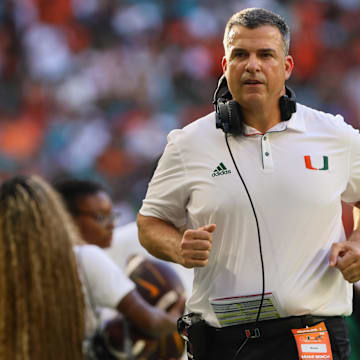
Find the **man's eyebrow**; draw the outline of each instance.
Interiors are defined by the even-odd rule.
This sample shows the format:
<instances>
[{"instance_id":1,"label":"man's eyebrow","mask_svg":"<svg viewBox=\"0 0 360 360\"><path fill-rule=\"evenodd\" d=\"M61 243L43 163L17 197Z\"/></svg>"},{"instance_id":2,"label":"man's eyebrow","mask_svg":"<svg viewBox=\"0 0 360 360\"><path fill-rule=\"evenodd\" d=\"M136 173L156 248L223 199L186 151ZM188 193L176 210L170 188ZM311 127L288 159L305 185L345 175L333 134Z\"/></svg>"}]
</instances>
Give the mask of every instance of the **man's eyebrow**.
<instances>
[{"instance_id":1,"label":"man's eyebrow","mask_svg":"<svg viewBox=\"0 0 360 360\"><path fill-rule=\"evenodd\" d=\"M250 51L244 48L234 47L233 47L230 52L230 53L239 52L248 52ZM257 49L256 52L276 52L276 50L272 48L259 48L261 49Z\"/></svg>"},{"instance_id":2,"label":"man's eyebrow","mask_svg":"<svg viewBox=\"0 0 360 360\"><path fill-rule=\"evenodd\" d=\"M257 52L276 52L276 50L272 48L262 48L257 50L259 51Z\"/></svg>"},{"instance_id":3,"label":"man's eyebrow","mask_svg":"<svg viewBox=\"0 0 360 360\"><path fill-rule=\"evenodd\" d=\"M244 53L248 53L248 50L244 49L245 48L234 47L232 48L231 48L230 52L230 56L234 55L235 54Z\"/></svg>"},{"instance_id":4,"label":"man's eyebrow","mask_svg":"<svg viewBox=\"0 0 360 360\"><path fill-rule=\"evenodd\" d=\"M243 52L247 52L249 50L243 49L245 48L233 47L231 50L231 52L239 51Z\"/></svg>"}]
</instances>

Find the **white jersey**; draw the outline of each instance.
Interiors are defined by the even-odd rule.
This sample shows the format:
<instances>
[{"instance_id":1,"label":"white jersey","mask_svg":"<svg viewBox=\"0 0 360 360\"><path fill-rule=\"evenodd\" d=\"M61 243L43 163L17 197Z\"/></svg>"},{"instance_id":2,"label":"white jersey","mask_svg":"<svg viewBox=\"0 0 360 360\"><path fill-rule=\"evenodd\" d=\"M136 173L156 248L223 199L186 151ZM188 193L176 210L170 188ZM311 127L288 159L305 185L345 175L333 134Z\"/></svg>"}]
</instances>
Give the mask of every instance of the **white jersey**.
<instances>
[{"instance_id":1,"label":"white jersey","mask_svg":"<svg viewBox=\"0 0 360 360\"><path fill-rule=\"evenodd\" d=\"M81 245L74 248L78 264L80 275L84 290L86 306L86 333L89 337L99 324L99 319L98 308L105 307L115 309L122 299L131 291L135 288L135 285L111 259L105 254L104 250L94 245Z\"/></svg>"},{"instance_id":2,"label":"white jersey","mask_svg":"<svg viewBox=\"0 0 360 360\"><path fill-rule=\"evenodd\" d=\"M297 104L297 110L288 122L281 122L264 134L260 134L253 128L246 126L246 136L228 136L229 144L237 165L251 196L259 222L265 273L265 291L275 294L282 310L281 316L288 316L308 314L319 315L349 315L352 309L352 285L346 282L338 269L329 267L329 254L332 243L345 240L342 222L341 200L355 202L360 200L360 135L339 116L334 116ZM213 299L262 293L262 277L258 238L255 220L249 200L227 148L223 132L215 128L215 114L211 113L180 130L173 130L168 137L168 143L151 182L140 213L145 216L153 216L174 224L179 229L196 228L212 223L217 224L208 265L203 268L196 268L192 294L187 304L188 310L202 313L205 319L214 326L220 325L209 302Z\"/></svg>"}]
</instances>

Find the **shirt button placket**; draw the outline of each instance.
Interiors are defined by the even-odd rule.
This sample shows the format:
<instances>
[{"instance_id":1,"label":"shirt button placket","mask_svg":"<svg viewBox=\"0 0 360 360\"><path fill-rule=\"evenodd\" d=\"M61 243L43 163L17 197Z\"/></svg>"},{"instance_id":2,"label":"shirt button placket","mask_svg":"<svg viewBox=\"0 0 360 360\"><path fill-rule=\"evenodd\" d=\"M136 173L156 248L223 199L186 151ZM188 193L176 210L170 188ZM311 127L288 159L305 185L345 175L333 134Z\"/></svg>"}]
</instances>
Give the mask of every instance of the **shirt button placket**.
<instances>
[{"instance_id":1,"label":"shirt button placket","mask_svg":"<svg viewBox=\"0 0 360 360\"><path fill-rule=\"evenodd\" d=\"M261 140L262 142L262 149L263 165L265 170L273 169L273 162L271 150L271 145L269 140L269 136L270 135L267 134L263 135Z\"/></svg>"}]
</instances>

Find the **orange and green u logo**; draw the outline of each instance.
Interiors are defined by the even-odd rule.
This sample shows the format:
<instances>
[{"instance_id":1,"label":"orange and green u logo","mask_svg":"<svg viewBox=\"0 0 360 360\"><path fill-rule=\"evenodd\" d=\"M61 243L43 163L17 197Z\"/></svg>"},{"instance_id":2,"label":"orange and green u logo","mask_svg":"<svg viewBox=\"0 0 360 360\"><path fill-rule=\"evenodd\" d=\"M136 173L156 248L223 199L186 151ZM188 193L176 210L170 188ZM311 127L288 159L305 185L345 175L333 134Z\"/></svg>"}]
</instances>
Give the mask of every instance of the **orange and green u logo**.
<instances>
[{"instance_id":1,"label":"orange and green u logo","mask_svg":"<svg viewBox=\"0 0 360 360\"><path fill-rule=\"evenodd\" d=\"M312 170L328 170L329 168L328 156L323 156L323 164L322 168L317 168L313 167L311 162L311 158L308 154L307 156L304 156L306 168Z\"/></svg>"}]
</instances>

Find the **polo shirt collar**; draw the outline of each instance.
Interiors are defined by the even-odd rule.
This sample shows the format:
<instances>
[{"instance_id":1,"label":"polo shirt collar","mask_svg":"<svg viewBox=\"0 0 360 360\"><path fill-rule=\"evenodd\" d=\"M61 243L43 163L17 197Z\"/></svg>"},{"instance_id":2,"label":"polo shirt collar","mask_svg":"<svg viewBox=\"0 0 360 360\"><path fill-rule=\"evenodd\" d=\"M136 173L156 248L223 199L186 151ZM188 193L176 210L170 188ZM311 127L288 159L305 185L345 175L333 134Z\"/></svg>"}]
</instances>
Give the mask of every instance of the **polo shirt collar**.
<instances>
[{"instance_id":1,"label":"polo shirt collar","mask_svg":"<svg viewBox=\"0 0 360 360\"><path fill-rule=\"evenodd\" d=\"M297 112L293 113L291 117L288 121L284 121L277 124L267 131L268 132L274 132L283 131L287 129L288 129L300 132L305 132L306 130L305 123L303 118L299 112L298 110ZM245 124L245 136L260 135L264 135L261 133L256 129L252 127Z\"/></svg>"},{"instance_id":2,"label":"polo shirt collar","mask_svg":"<svg viewBox=\"0 0 360 360\"><path fill-rule=\"evenodd\" d=\"M303 116L302 117L302 113L299 112L299 110L298 108L296 112L292 114L291 118L287 121L287 129L289 129L300 132L305 132L306 130L306 128Z\"/></svg>"}]
</instances>

